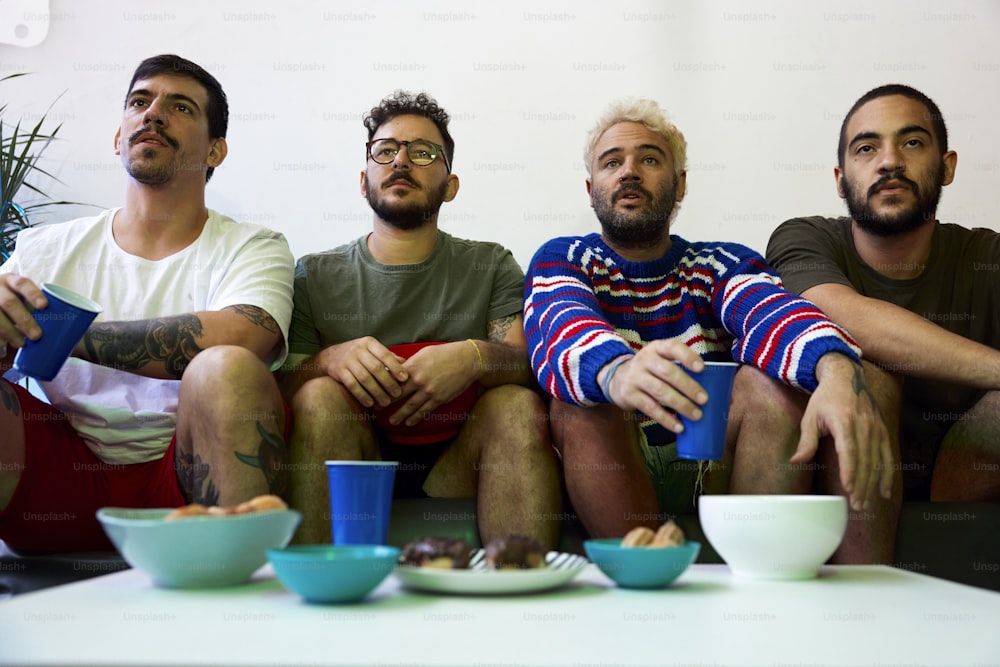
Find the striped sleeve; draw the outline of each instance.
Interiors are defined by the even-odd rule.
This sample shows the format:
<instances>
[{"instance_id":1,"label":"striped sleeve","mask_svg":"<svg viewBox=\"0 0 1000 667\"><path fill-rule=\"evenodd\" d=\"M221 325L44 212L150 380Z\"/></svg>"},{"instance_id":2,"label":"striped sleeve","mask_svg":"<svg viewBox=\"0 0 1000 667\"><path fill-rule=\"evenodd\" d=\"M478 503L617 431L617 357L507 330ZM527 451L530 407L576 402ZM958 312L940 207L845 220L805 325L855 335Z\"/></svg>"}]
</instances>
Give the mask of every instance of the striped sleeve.
<instances>
[{"instance_id":1,"label":"striped sleeve","mask_svg":"<svg viewBox=\"0 0 1000 667\"><path fill-rule=\"evenodd\" d=\"M525 286L524 324L531 364L540 385L549 393L562 401L579 405L591 405L607 402L597 381L598 372L611 360L634 351L602 312L591 277L582 267L587 266L586 250L579 240L556 239L546 244L536 253L529 266Z\"/></svg>"},{"instance_id":2,"label":"striped sleeve","mask_svg":"<svg viewBox=\"0 0 1000 667\"><path fill-rule=\"evenodd\" d=\"M814 304L785 290L778 275L757 255L740 258L721 247L714 253L722 264L719 268L722 275L713 292L713 308L725 327L733 336L733 356L742 363L754 365L773 377L810 392L818 386L815 369L820 357L829 352L838 352L860 362L860 348L846 330L834 323Z\"/></svg>"}]
</instances>

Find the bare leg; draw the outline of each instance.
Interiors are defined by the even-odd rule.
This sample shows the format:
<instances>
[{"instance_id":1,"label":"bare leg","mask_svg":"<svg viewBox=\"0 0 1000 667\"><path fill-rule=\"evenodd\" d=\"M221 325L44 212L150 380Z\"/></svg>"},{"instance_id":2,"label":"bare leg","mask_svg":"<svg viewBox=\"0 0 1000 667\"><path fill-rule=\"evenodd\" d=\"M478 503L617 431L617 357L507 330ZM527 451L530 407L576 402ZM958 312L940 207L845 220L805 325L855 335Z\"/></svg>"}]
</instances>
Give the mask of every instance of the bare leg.
<instances>
[{"instance_id":1,"label":"bare leg","mask_svg":"<svg viewBox=\"0 0 1000 667\"><path fill-rule=\"evenodd\" d=\"M588 533L594 538L621 537L634 527L641 525L656 529L659 524L659 509L655 491L641 452L638 423L614 405L582 407L569 404L553 399L550 410L554 445L561 455L569 498Z\"/></svg>"},{"instance_id":2,"label":"bare leg","mask_svg":"<svg viewBox=\"0 0 1000 667\"><path fill-rule=\"evenodd\" d=\"M269 370L252 352L238 346L219 346L206 349L196 356L186 370L182 379L178 405L177 444L178 480L185 495L191 502L228 505L237 504L261 494L276 494L287 498L288 484L287 450L283 436L285 421L284 408L277 384Z\"/></svg>"},{"instance_id":3,"label":"bare leg","mask_svg":"<svg viewBox=\"0 0 1000 667\"><path fill-rule=\"evenodd\" d=\"M479 531L484 543L496 537L518 534L533 537L550 549L557 546L560 527L561 496L556 459L549 436L546 407L540 396L529 388L513 385L503 385L486 391L478 400L459 436L435 464L424 485L424 491L431 497L476 497Z\"/></svg>"},{"instance_id":4,"label":"bare leg","mask_svg":"<svg viewBox=\"0 0 1000 667\"><path fill-rule=\"evenodd\" d=\"M369 414L340 384L328 377L318 377L304 384L292 399L293 425L290 447L291 506L302 513L303 519L292 541L303 544L329 544L332 540L329 512L329 493L325 460L374 460L378 458Z\"/></svg>"},{"instance_id":5,"label":"bare leg","mask_svg":"<svg viewBox=\"0 0 1000 667\"><path fill-rule=\"evenodd\" d=\"M18 397L8 381L0 379L0 431L3 435L0 439L0 510L4 509L12 498L25 464L25 443L23 417Z\"/></svg>"},{"instance_id":6,"label":"bare leg","mask_svg":"<svg viewBox=\"0 0 1000 667\"><path fill-rule=\"evenodd\" d=\"M962 501L967 502L1000 500L1000 391L990 391L951 427L943 442L934 467L931 485L931 501Z\"/></svg>"},{"instance_id":7,"label":"bare leg","mask_svg":"<svg viewBox=\"0 0 1000 667\"><path fill-rule=\"evenodd\" d=\"M738 432L730 491L735 494L746 493L793 494L813 492L846 495L839 481L839 467L833 443L827 438L821 440L817 457L809 463L794 465L788 462L797 445L800 432L799 425L808 397L752 368L744 367L739 372L734 390L731 420L735 414ZM874 508L867 512L850 512L845 538L831 560L837 563L892 563L894 558L895 538L902 501L901 474L897 466L892 499L878 499ZM865 363L866 381L877 401L893 440L895 461L899 461L898 428L899 383L889 375Z\"/></svg>"}]
</instances>

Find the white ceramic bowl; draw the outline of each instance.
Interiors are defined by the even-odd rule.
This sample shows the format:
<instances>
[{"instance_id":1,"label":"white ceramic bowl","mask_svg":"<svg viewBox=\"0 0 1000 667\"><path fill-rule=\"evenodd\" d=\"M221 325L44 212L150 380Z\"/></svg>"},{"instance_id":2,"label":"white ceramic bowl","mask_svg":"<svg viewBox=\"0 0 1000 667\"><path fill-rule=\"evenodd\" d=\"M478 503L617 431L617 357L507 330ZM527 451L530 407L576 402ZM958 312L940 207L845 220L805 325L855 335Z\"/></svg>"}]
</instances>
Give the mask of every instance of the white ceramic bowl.
<instances>
[{"instance_id":1,"label":"white ceramic bowl","mask_svg":"<svg viewBox=\"0 0 1000 667\"><path fill-rule=\"evenodd\" d=\"M229 586L244 583L259 568L267 562L267 550L287 546L301 519L301 514L293 510L266 511L219 517L197 516L171 521L163 520L171 509L147 509L103 508L97 511L97 517L120 554L130 565L149 574L157 586L173 588L191 588Z\"/></svg>"},{"instance_id":2,"label":"white ceramic bowl","mask_svg":"<svg viewBox=\"0 0 1000 667\"><path fill-rule=\"evenodd\" d=\"M708 541L736 576L761 579L808 579L816 576L820 568L839 546L845 533L848 515L846 499L842 496L824 495L704 495L699 498L698 510L702 529Z\"/></svg>"}]
</instances>

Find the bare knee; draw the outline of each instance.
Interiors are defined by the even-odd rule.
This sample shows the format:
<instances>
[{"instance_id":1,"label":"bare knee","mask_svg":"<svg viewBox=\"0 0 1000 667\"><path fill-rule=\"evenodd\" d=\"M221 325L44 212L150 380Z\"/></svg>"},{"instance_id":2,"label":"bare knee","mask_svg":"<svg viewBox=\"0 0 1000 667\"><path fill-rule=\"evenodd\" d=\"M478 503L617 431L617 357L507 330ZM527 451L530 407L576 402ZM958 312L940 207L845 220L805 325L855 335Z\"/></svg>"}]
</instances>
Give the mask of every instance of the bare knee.
<instances>
[{"instance_id":1,"label":"bare knee","mask_svg":"<svg viewBox=\"0 0 1000 667\"><path fill-rule=\"evenodd\" d=\"M544 399L536 392L526 387L515 385L501 385L488 390L481 395L469 416L470 420L486 420L498 425L505 431L514 436L517 441L527 444L543 442L547 445L550 441L549 427L547 421L547 410Z\"/></svg>"}]
</instances>

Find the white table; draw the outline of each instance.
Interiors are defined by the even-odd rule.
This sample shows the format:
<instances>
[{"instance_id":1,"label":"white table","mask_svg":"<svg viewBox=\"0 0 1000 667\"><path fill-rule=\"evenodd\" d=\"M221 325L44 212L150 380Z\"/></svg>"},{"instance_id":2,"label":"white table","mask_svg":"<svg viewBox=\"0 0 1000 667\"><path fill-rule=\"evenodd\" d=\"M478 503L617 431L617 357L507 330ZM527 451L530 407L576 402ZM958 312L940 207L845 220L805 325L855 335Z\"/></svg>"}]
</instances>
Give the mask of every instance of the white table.
<instances>
[{"instance_id":1,"label":"white table","mask_svg":"<svg viewBox=\"0 0 1000 667\"><path fill-rule=\"evenodd\" d=\"M669 589L654 591L619 590L591 564L568 587L545 594L498 597L438 596L407 591L391 576L363 603L345 606L311 606L283 588L266 565L248 585L213 591L180 591L154 588L144 573L129 570L0 601L0 664L133 665L465 665L754 665L1000 665L1000 594L879 565L825 567L817 580L794 582L768 582L734 579L725 565L694 565Z\"/></svg>"}]
</instances>

